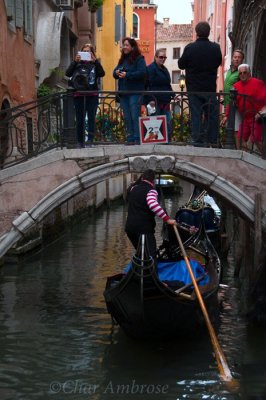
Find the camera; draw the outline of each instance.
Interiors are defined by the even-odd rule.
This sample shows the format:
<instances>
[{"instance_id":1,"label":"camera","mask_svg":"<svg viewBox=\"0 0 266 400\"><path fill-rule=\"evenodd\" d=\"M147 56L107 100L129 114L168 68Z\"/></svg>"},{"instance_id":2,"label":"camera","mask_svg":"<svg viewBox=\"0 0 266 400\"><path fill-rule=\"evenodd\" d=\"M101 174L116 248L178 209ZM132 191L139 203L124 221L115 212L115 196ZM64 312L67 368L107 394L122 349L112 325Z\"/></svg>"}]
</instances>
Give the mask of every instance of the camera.
<instances>
[{"instance_id":1,"label":"camera","mask_svg":"<svg viewBox=\"0 0 266 400\"><path fill-rule=\"evenodd\" d=\"M122 67L117 70L120 72L125 72L125 68L123 67Z\"/></svg>"},{"instance_id":2,"label":"camera","mask_svg":"<svg viewBox=\"0 0 266 400\"><path fill-rule=\"evenodd\" d=\"M91 56L91 52L87 52L79 51L78 54L80 56L82 61L90 61L92 59Z\"/></svg>"}]
</instances>

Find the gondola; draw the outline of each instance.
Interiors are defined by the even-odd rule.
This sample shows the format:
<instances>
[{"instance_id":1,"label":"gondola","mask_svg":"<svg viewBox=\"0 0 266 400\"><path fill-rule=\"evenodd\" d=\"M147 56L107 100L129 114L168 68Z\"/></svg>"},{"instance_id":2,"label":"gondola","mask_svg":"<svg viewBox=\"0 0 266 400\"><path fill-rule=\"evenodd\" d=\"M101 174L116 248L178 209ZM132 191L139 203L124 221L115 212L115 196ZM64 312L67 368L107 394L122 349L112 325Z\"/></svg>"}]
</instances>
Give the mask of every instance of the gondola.
<instances>
[{"instance_id":1,"label":"gondola","mask_svg":"<svg viewBox=\"0 0 266 400\"><path fill-rule=\"evenodd\" d=\"M220 221L221 213L219 208L212 197L208 195L205 190L199 190L196 186L194 190L187 203L179 208L176 213L175 218L179 225L185 227L195 226L197 229L203 221L205 230L216 249L218 249L220 245Z\"/></svg>"},{"instance_id":2,"label":"gondola","mask_svg":"<svg viewBox=\"0 0 266 400\"><path fill-rule=\"evenodd\" d=\"M201 191L198 194L198 190L195 186L195 188L187 203L179 208L176 213L175 220L180 224L185 224L191 226L199 227L203 220L205 226L205 230L208 234L219 231L220 227L220 211L213 198L209 196L205 190Z\"/></svg>"},{"instance_id":3,"label":"gondola","mask_svg":"<svg viewBox=\"0 0 266 400\"><path fill-rule=\"evenodd\" d=\"M142 234L138 248L130 264L125 271L107 278L106 287L104 293L105 301L113 322L117 324L129 335L135 338L147 339L152 338L168 338L191 334L195 334L198 330L204 326L204 319L182 256L176 239L175 246L166 246L166 239L158 250L158 261L156 265L148 253L144 235ZM220 260L204 229L204 224L201 225L198 231L190 235L184 243L196 279L211 319L216 318L218 311L218 301L217 297L220 269ZM171 234L167 236L172 240ZM174 229L167 225L168 229Z\"/></svg>"}]
</instances>

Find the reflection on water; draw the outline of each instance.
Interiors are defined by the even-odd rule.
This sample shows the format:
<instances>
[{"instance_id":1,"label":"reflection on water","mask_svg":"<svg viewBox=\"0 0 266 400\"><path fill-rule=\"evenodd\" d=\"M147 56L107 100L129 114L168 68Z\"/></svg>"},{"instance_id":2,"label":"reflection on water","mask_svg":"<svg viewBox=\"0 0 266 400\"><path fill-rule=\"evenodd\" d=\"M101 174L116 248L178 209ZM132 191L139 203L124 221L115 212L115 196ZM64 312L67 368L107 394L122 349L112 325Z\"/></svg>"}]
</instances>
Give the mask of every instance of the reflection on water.
<instances>
[{"instance_id":1,"label":"reflection on water","mask_svg":"<svg viewBox=\"0 0 266 400\"><path fill-rule=\"evenodd\" d=\"M112 327L110 317L107 313L103 297L106 277L120 270L130 259L132 248L124 233L126 209L122 202L113 204L111 210L100 210L92 217L70 230L55 243L19 265L6 265L1 269L0 296L0 396L1 400L27 399L124 399L131 398L172 400L181 399L264 399L266 366L265 361L264 331L247 329L245 319L238 314L238 290L234 286L230 267L225 277L227 286L221 289L221 316L218 337L233 373L241 382L241 393L230 393L225 385L220 382L208 334L199 337L196 331L194 340L188 339L165 342L153 342L152 337L148 343L137 342L127 337L116 327ZM165 203L169 213L173 216L177 205L174 199L168 198ZM162 225L158 224L157 235L158 239ZM189 197L184 190L184 198Z\"/></svg>"}]
</instances>

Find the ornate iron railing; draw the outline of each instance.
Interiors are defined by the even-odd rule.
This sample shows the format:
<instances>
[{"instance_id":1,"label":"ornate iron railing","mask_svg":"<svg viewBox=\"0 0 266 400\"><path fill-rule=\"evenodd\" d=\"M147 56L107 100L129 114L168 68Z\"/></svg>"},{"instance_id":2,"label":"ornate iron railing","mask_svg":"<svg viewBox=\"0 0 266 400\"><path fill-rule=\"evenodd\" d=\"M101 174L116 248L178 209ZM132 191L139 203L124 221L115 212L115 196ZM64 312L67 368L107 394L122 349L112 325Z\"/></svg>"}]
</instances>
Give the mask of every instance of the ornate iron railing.
<instances>
[{"instance_id":1,"label":"ornate iron railing","mask_svg":"<svg viewBox=\"0 0 266 400\"><path fill-rule=\"evenodd\" d=\"M0 112L0 167L4 168L24 161L54 148L75 147L77 143L74 102L75 93L68 91L37 99ZM122 110L118 101L118 95L129 94L125 92L113 92L99 91L99 103L95 121L94 144L108 144L125 143L127 135ZM187 92L176 92L171 102L171 130L170 135L172 144L181 145L190 144L190 116L188 96ZM235 148L234 132L235 106L230 107L229 118L225 127L220 127L217 147ZM145 92L140 97L142 115L147 115L147 95L156 101L155 92ZM224 114L222 102L225 93L216 93L216 102L220 121ZM265 130L266 114L262 114L261 119L263 127L264 137L262 144L262 157L266 158L266 135ZM236 92L231 92L231 105L235 102ZM252 145L248 151L252 152L259 152ZM87 123L85 119L85 145L87 133ZM207 118L204 112L202 118ZM208 126L209 120L204 121ZM246 117L243 113L242 119ZM165 94L169 92L159 92ZM208 106L207 102L204 107Z\"/></svg>"}]
</instances>

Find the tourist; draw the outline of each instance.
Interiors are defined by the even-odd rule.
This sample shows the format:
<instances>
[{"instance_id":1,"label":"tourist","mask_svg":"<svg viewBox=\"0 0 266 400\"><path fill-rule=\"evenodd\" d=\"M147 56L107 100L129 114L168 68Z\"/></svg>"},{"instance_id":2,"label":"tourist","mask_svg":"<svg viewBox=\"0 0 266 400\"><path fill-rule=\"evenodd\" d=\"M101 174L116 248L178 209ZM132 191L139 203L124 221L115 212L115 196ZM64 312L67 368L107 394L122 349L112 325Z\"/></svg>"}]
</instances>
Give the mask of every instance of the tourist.
<instances>
[{"instance_id":1,"label":"tourist","mask_svg":"<svg viewBox=\"0 0 266 400\"><path fill-rule=\"evenodd\" d=\"M196 41L191 43L186 46L182 55L178 62L179 69L185 69L186 73L186 85L188 93L189 104L191 116L191 128L192 146L203 147L209 144L214 147L217 147L219 128L219 105L216 96L216 88L217 70L222 60L222 56L220 46L216 43L212 42L208 39L210 32L210 26L207 22L203 21L197 24L195 29L197 37Z\"/></svg>"},{"instance_id":2,"label":"tourist","mask_svg":"<svg viewBox=\"0 0 266 400\"><path fill-rule=\"evenodd\" d=\"M132 38L127 37L122 40L123 45L119 61L113 72L113 77L118 80L118 91L128 91L129 93L120 93L119 95L121 107L123 111L125 124L127 135L127 144L140 144L139 122L139 118L141 114L141 107L146 81L146 65L144 57L142 56L136 40ZM130 93L132 91L139 91L139 93Z\"/></svg>"},{"instance_id":3,"label":"tourist","mask_svg":"<svg viewBox=\"0 0 266 400\"><path fill-rule=\"evenodd\" d=\"M238 69L239 65L243 63L244 55L243 51L239 49L237 49L233 51L233 52L230 69L227 71L226 76L224 82L224 92L229 94L224 96L223 104L225 108L229 105L230 99L229 93L232 88L233 90L233 86L238 80L239 82L239 76ZM240 114L239 113L237 109L235 111L235 125L234 123L235 138L236 148L239 149L240 147L239 138L238 140L237 134L241 120ZM225 126L225 121L226 123L227 118L223 118L221 124L222 127Z\"/></svg>"},{"instance_id":4,"label":"tourist","mask_svg":"<svg viewBox=\"0 0 266 400\"><path fill-rule=\"evenodd\" d=\"M87 139L90 145L93 141L95 130L95 119L99 101L98 88L98 79L104 76L105 72L100 62L96 57L94 47L90 44L85 44L81 49L81 51L75 56L75 60L70 64L65 73L67 77L70 77L70 84L75 91L74 96L74 104L76 112L76 130L78 146L81 147L85 147L85 129L87 128ZM87 127L86 126L86 116L87 118Z\"/></svg>"},{"instance_id":5,"label":"tourist","mask_svg":"<svg viewBox=\"0 0 266 400\"><path fill-rule=\"evenodd\" d=\"M251 144L255 143L259 150L262 151L262 133L263 127L260 121L260 112L266 104L265 87L265 83L259 79L251 77L251 72L249 64L241 64L238 68L239 76L240 80L232 86L237 90L236 105L241 117L242 122L241 123L237 135L238 141L242 146L245 151L248 146L247 144L250 139ZM230 105L226 108L226 118L228 118Z\"/></svg>"},{"instance_id":6,"label":"tourist","mask_svg":"<svg viewBox=\"0 0 266 400\"><path fill-rule=\"evenodd\" d=\"M171 134L171 115L170 104L171 100L174 96L173 90L171 86L171 79L170 74L168 70L164 64L167 58L165 49L156 49L154 60L147 68L148 74L148 79L147 90L155 92L148 104L151 107L156 107L156 115L164 115L166 116L168 136L168 140L170 140ZM173 93L157 93L161 91L167 91Z\"/></svg>"}]
</instances>

